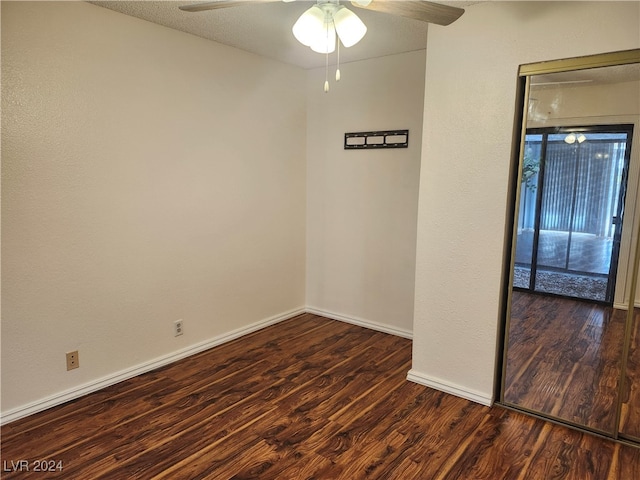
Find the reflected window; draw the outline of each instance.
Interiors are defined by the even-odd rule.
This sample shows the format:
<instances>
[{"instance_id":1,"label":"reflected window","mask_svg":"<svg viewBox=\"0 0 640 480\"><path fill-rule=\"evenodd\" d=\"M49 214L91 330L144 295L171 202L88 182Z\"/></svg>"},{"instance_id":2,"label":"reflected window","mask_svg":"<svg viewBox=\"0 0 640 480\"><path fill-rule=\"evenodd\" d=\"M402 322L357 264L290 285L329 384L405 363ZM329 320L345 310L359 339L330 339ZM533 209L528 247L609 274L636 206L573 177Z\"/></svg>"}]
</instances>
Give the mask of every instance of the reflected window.
<instances>
[{"instance_id":1,"label":"reflected window","mask_svg":"<svg viewBox=\"0 0 640 480\"><path fill-rule=\"evenodd\" d=\"M513 287L569 297L586 299L613 304L622 225L624 196L625 192L633 125L614 125L610 126L535 128L528 130L525 139L517 239Z\"/></svg>"}]
</instances>

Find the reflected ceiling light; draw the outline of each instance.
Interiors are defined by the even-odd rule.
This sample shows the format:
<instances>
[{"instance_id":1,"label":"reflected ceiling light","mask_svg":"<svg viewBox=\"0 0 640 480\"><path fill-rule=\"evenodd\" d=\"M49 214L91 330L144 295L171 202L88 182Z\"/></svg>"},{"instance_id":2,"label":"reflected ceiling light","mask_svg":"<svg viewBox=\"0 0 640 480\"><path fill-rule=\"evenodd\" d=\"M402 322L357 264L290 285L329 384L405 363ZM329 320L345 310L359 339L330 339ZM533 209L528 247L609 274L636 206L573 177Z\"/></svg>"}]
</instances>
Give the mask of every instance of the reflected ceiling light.
<instances>
[{"instance_id":1,"label":"reflected ceiling light","mask_svg":"<svg viewBox=\"0 0 640 480\"><path fill-rule=\"evenodd\" d=\"M577 135L573 133L569 133L564 139L565 143L569 144L573 144L577 141L579 144L583 143L586 139L586 135L582 134Z\"/></svg>"},{"instance_id":2,"label":"reflected ceiling light","mask_svg":"<svg viewBox=\"0 0 640 480\"><path fill-rule=\"evenodd\" d=\"M310 47L313 51L327 55L326 68L328 77L328 54L334 52L338 46L338 58L336 74L336 81L340 81L339 58L339 51L340 43L347 48L357 44L367 32L367 28L358 16L350 10L339 4L339 0L318 0L318 3L307 10L301 15L293 26L292 31L295 37L301 44ZM372 0L357 0L358 5L367 6ZM326 78L324 89L326 93L329 89L328 78Z\"/></svg>"}]
</instances>

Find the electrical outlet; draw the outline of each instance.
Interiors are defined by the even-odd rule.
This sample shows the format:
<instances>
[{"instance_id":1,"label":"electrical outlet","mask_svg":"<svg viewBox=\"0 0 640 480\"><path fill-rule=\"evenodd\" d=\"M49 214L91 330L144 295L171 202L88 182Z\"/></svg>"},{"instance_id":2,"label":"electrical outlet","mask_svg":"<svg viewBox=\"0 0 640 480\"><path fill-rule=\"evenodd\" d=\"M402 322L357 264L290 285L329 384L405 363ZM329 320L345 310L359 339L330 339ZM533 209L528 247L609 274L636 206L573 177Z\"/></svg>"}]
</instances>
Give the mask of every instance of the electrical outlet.
<instances>
[{"instance_id":1,"label":"electrical outlet","mask_svg":"<svg viewBox=\"0 0 640 480\"><path fill-rule=\"evenodd\" d=\"M183 320L178 320L174 322L174 336L179 336L183 334Z\"/></svg>"},{"instance_id":2,"label":"electrical outlet","mask_svg":"<svg viewBox=\"0 0 640 480\"><path fill-rule=\"evenodd\" d=\"M67 370L71 370L74 369L79 368L79 356L78 351L74 351L70 352L66 352L66 362Z\"/></svg>"}]
</instances>

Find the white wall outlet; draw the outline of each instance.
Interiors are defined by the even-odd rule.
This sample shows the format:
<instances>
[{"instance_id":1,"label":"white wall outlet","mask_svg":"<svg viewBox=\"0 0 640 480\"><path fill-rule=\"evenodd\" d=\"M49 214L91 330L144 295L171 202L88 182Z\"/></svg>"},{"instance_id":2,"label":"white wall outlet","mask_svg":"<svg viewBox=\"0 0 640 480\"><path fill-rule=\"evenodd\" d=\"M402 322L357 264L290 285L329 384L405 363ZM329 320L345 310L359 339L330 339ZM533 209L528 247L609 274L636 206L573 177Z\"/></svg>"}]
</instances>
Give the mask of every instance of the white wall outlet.
<instances>
[{"instance_id":1,"label":"white wall outlet","mask_svg":"<svg viewBox=\"0 0 640 480\"><path fill-rule=\"evenodd\" d=\"M174 323L174 336L179 336L183 334L183 321L181 318L180 320L176 320Z\"/></svg>"}]
</instances>

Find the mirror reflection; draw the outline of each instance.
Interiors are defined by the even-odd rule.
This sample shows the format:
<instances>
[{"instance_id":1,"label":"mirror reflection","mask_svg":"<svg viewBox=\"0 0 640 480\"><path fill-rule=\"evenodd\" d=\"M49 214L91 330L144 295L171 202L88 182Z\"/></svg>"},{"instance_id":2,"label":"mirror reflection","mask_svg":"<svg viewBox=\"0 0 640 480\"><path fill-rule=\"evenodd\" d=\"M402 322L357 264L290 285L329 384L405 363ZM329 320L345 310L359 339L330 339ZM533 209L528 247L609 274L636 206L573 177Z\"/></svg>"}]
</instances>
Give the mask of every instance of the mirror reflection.
<instances>
[{"instance_id":1,"label":"mirror reflection","mask_svg":"<svg viewBox=\"0 0 640 480\"><path fill-rule=\"evenodd\" d=\"M631 328L625 373L621 413L620 420L620 431L621 436L640 443L640 308L636 306L640 303L640 296L637 288L636 291Z\"/></svg>"},{"instance_id":2,"label":"mirror reflection","mask_svg":"<svg viewBox=\"0 0 640 480\"><path fill-rule=\"evenodd\" d=\"M640 113L640 70L637 64L631 64L530 76L527 106L518 203L514 227L512 286L505 359L503 401L518 407L611 435L618 431L619 398L631 281L635 256L634 231L638 229L637 191L640 162L638 155L638 117ZM638 403L628 402L619 417L640 430L638 383L639 351L637 346L628 353L626 384Z\"/></svg>"}]
</instances>

